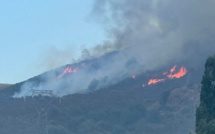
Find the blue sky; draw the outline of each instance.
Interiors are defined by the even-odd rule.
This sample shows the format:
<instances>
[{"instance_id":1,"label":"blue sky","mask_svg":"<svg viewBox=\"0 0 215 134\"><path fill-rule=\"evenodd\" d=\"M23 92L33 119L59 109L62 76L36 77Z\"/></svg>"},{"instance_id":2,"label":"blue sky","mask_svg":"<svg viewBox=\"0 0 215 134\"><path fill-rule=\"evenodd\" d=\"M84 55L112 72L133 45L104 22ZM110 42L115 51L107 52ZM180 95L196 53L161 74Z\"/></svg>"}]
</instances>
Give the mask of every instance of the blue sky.
<instances>
[{"instance_id":1,"label":"blue sky","mask_svg":"<svg viewBox=\"0 0 215 134\"><path fill-rule=\"evenodd\" d=\"M52 50L56 51L61 50L71 54L72 58L68 53L68 59L77 58L83 48L90 48L104 40L104 32L102 26L95 22L90 14L93 6L93 0L87 0L83 1L77 0L15 0L11 1L5 0L1 0L0 3L0 75L0 83L16 83L24 80L41 73L52 67L46 65L45 60L48 60L47 56L51 58L53 53L53 58L57 56Z\"/></svg>"}]
</instances>

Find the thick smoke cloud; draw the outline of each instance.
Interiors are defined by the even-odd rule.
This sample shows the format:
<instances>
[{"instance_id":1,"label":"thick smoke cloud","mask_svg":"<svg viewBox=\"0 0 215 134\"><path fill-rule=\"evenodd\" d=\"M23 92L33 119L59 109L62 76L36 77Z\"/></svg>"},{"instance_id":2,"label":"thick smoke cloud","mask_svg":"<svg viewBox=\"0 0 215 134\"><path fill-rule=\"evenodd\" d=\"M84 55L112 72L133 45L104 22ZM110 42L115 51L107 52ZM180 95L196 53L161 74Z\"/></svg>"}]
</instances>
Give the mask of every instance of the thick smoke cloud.
<instances>
[{"instance_id":1,"label":"thick smoke cloud","mask_svg":"<svg viewBox=\"0 0 215 134\"><path fill-rule=\"evenodd\" d=\"M190 56L195 57L200 57L201 55L198 54L211 55L215 47L214 41L215 29L214 23L215 21L215 10L213 6L215 2L210 0L203 1L189 0L184 0L180 1L174 0L123 0L116 1L112 0L96 0L93 12L100 22L110 22L108 29L109 34L114 41L114 45L113 49L118 48L129 48L128 54L137 58L139 62L152 66L150 61L154 61L158 64L155 67L173 60L185 59Z\"/></svg>"},{"instance_id":2,"label":"thick smoke cloud","mask_svg":"<svg viewBox=\"0 0 215 134\"><path fill-rule=\"evenodd\" d=\"M24 84L21 93L16 94L16 97L24 96L30 93L34 88L39 89L43 89L47 87L51 87L57 95L61 96L79 92L84 92L92 88L98 89L107 85L116 83L130 75L128 74L149 71L173 62L176 63L185 60L192 61L193 66L197 65L197 63L204 61L207 56L214 54L215 46L215 7L214 9L215 1L211 0L200 1L200 0L130 0L95 0L95 4L92 11L92 17L102 24L107 31L108 35L107 40L91 50L84 50L81 59L96 57L112 51L118 51L113 57L108 60L98 60L96 64L100 65L96 70L89 72L89 69L83 69L77 72L72 78L62 82L57 82L53 80L57 76L49 76L45 78L46 83L42 83L36 86L32 82ZM64 85L68 85L68 87L64 87L67 90L61 90ZM129 66L129 63L134 63L133 65Z\"/></svg>"}]
</instances>

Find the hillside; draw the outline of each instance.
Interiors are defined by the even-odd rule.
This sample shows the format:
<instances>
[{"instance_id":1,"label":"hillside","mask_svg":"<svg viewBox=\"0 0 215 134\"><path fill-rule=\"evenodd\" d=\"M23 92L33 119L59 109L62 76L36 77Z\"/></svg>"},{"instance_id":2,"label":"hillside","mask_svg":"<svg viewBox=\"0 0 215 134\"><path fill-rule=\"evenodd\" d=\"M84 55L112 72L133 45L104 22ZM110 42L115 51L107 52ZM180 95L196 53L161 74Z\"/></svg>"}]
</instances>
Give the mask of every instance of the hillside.
<instances>
[{"instance_id":1,"label":"hillside","mask_svg":"<svg viewBox=\"0 0 215 134\"><path fill-rule=\"evenodd\" d=\"M173 133L178 134L187 133L195 128L193 124L195 108L198 102L198 93L196 88L188 88L166 89L158 94L150 95L152 92L137 90L139 89L124 91L118 91L113 87L113 91L106 91L95 93L82 95L78 94L64 97L61 100L57 98L30 98L6 101L1 100L1 128L0 132L6 134L14 132L20 134L25 134L29 133L34 134L40 132L45 134L46 129L51 134L64 134L75 133L79 134L92 133L96 133L131 134L145 133L150 134L158 133L161 134L171 134ZM165 97L157 97L160 95ZM189 98L190 95L194 97ZM166 96L167 100L165 100Z\"/></svg>"},{"instance_id":2,"label":"hillside","mask_svg":"<svg viewBox=\"0 0 215 134\"><path fill-rule=\"evenodd\" d=\"M0 84L0 90L1 90L10 86L12 85L10 84Z\"/></svg>"},{"instance_id":3,"label":"hillside","mask_svg":"<svg viewBox=\"0 0 215 134\"><path fill-rule=\"evenodd\" d=\"M16 84L1 91L0 96L1 113L0 122L1 126L0 133L9 134L13 133L24 134L35 134L39 133L44 134L68 134L72 133L83 134L89 133L96 134L137 134L141 133L146 134L186 134L194 130L195 112L196 107L199 103L199 95L200 85L198 84L200 75L198 77L199 69L197 72L193 69L188 68L189 74L186 75L178 79L168 79L159 83L151 85L142 85L145 83L153 76L155 76L167 68L171 68L171 66L159 70L141 74L132 77L128 77L115 84L110 85L100 89L101 90L93 90L93 86L87 93L79 93L69 94L62 97L28 96L21 98L12 98L13 94L19 90L26 81ZM38 83L42 82L41 77L47 73L58 74L58 70L64 71L62 70L69 67L68 65L53 71L47 72L41 75L32 78L27 81L37 81ZM70 73L61 78L68 80Z\"/></svg>"}]
</instances>

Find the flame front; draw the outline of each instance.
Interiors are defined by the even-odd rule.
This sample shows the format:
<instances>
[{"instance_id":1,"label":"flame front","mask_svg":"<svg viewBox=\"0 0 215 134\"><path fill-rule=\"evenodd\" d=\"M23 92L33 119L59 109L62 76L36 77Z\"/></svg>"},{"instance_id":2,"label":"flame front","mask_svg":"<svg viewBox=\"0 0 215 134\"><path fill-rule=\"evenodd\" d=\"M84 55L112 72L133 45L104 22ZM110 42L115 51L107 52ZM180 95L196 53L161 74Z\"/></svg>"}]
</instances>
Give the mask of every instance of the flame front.
<instances>
[{"instance_id":1,"label":"flame front","mask_svg":"<svg viewBox=\"0 0 215 134\"><path fill-rule=\"evenodd\" d=\"M186 75L187 73L187 69L185 67L181 67L179 71L176 73L174 75L172 71L171 74L170 73L167 77L170 79L176 78L180 78Z\"/></svg>"},{"instance_id":2,"label":"flame front","mask_svg":"<svg viewBox=\"0 0 215 134\"><path fill-rule=\"evenodd\" d=\"M170 73L171 73L175 72L176 66L176 65L170 69Z\"/></svg>"},{"instance_id":3,"label":"flame front","mask_svg":"<svg viewBox=\"0 0 215 134\"><path fill-rule=\"evenodd\" d=\"M155 83L161 82L166 80L164 79L151 79L148 81L148 85L157 84Z\"/></svg>"},{"instance_id":4,"label":"flame front","mask_svg":"<svg viewBox=\"0 0 215 134\"><path fill-rule=\"evenodd\" d=\"M158 82L162 82L168 79L173 79L177 78L178 79L186 75L188 71L187 70L184 66L181 67L178 72L176 72L176 68L177 66L176 65L172 67L168 72L164 72L163 75L167 78L157 78L151 79L148 81L148 85L157 84Z\"/></svg>"},{"instance_id":5,"label":"flame front","mask_svg":"<svg viewBox=\"0 0 215 134\"><path fill-rule=\"evenodd\" d=\"M74 73L78 70L76 68L68 67L62 72L64 73L60 74L57 78L61 78L62 77L66 74L70 73Z\"/></svg>"}]
</instances>

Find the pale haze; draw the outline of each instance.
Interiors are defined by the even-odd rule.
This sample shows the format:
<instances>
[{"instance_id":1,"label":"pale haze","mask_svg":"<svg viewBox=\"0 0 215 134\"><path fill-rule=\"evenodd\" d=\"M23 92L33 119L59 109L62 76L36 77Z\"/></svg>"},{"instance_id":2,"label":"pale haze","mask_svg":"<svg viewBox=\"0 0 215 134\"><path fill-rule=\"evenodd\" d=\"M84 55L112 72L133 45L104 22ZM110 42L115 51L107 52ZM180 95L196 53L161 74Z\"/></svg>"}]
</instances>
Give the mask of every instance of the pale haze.
<instances>
[{"instance_id":1,"label":"pale haze","mask_svg":"<svg viewBox=\"0 0 215 134\"><path fill-rule=\"evenodd\" d=\"M100 43L104 40L104 32L102 26L93 20L91 14L92 8L94 3L93 0L80 1L80 0L30 0L12 0L14 1L1 0L0 3L0 75L0 83L15 83L20 82L51 69L66 64L72 63L74 60L79 58L83 49L92 47Z\"/></svg>"},{"instance_id":2,"label":"pale haze","mask_svg":"<svg viewBox=\"0 0 215 134\"><path fill-rule=\"evenodd\" d=\"M195 0L184 1L154 0L122 0L118 1L110 0L94 0L82 1L78 0L68 1L64 0L58 1L32 1L25 1L15 1L11 3L5 1L0 3L0 42L1 48L0 52L1 62L1 72L0 83L16 83L39 74L45 71L77 61L87 58L101 55L116 50L121 52L118 57L115 57L113 62L101 64L103 66L111 66L112 71L102 72L102 75L112 76L118 73L120 74L134 72L144 72L155 69L170 63L175 63L187 60L192 60L194 67L198 62L203 61L209 56L214 54L215 47L214 43L215 27L214 28L215 18L214 1L209 0L196 2ZM125 63L131 59L135 59L140 66L136 71L132 70L125 70L125 72L120 72ZM82 79L87 77L84 74Z\"/></svg>"},{"instance_id":3,"label":"pale haze","mask_svg":"<svg viewBox=\"0 0 215 134\"><path fill-rule=\"evenodd\" d=\"M167 0L121 0L117 1L113 0L95 0L91 11L92 19L97 21L106 31L108 36L105 41L95 46L93 49L85 50L82 56L85 58L93 58L96 56L98 57L91 62L92 72L88 71L90 67L81 69L64 81L56 81L56 74L50 75L51 74L43 75L44 82L39 84L34 81L27 81L22 87L20 92L13 97L21 97L31 95L32 90L36 89L40 90L49 88L53 90L54 94L62 96L70 94L90 91L93 84L93 89L96 90L115 84L127 78L132 74L146 73L172 64L173 65L189 63L186 68L195 68L201 65L202 66L207 57L214 54L215 46L214 41L215 29L214 25L215 21L215 14L214 6L215 2L209 0L196 2L196 0L171 1ZM50 58L46 59L42 58L45 62L45 64L49 63L49 67L53 67L58 60L58 56L64 51L62 59L71 60L67 55L70 51L65 50L60 52L55 48L49 51ZM102 54L108 54L104 56L99 58ZM97 63L93 66L94 60ZM55 59L53 61L47 60L49 59ZM109 52L114 51L116 52L109 53Z\"/></svg>"}]
</instances>

